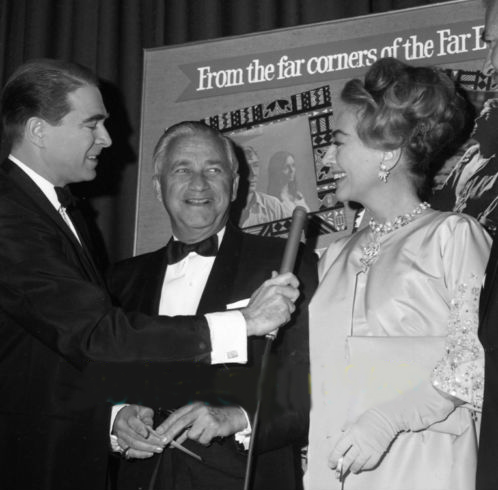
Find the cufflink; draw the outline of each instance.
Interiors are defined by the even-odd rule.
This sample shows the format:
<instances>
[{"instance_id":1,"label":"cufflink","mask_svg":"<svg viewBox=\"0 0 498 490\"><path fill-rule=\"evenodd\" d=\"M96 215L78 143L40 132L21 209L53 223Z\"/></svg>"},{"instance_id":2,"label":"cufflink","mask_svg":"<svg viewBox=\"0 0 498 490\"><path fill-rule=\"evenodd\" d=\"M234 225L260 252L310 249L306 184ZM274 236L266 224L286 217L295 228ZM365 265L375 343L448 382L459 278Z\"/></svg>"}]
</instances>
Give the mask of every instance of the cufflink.
<instances>
[{"instance_id":1,"label":"cufflink","mask_svg":"<svg viewBox=\"0 0 498 490\"><path fill-rule=\"evenodd\" d=\"M232 350L227 353L227 358L229 359L233 359L237 357L238 357L238 351L236 351Z\"/></svg>"}]
</instances>

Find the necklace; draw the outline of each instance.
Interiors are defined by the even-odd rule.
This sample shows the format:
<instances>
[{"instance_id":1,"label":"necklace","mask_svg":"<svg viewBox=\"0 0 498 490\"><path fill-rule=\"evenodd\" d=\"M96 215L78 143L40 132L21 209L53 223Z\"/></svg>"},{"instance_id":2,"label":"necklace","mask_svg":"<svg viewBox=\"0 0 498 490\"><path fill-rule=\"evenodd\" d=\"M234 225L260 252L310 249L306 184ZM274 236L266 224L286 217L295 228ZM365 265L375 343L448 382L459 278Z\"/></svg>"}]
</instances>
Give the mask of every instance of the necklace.
<instances>
[{"instance_id":1,"label":"necklace","mask_svg":"<svg viewBox=\"0 0 498 490\"><path fill-rule=\"evenodd\" d=\"M392 223L389 220L384 223L379 223L372 217L369 222L369 226L372 232L379 233L380 237L402 227L410 223L411 222L426 209L430 208L430 204L426 202L421 202L409 213L399 215L394 219Z\"/></svg>"},{"instance_id":2,"label":"necklace","mask_svg":"<svg viewBox=\"0 0 498 490\"><path fill-rule=\"evenodd\" d=\"M409 213L403 214L396 217L392 222L388 221L384 223L379 223L372 218L369 220L370 234L369 241L366 245L362 247L362 254L360 261L364 267L363 271L366 272L377 259L380 249L380 238L396 230L405 226L413 221L426 209L430 208L430 204L426 202L421 202Z\"/></svg>"}]
</instances>

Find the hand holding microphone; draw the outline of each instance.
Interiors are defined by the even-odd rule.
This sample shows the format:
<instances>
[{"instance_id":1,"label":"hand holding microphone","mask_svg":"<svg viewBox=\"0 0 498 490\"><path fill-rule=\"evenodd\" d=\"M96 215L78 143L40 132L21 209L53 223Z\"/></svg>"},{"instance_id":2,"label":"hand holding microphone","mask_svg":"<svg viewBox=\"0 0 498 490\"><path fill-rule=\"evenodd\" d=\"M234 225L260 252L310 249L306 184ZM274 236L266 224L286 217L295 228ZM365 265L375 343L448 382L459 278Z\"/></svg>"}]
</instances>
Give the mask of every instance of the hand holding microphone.
<instances>
[{"instance_id":1,"label":"hand holding microphone","mask_svg":"<svg viewBox=\"0 0 498 490\"><path fill-rule=\"evenodd\" d=\"M278 275L275 272L273 277L262 284L253 294L247 307L241 310L247 324L247 336L255 335L260 336L268 334L288 322L295 308L294 303L299 296L299 282L293 274L289 273Z\"/></svg>"},{"instance_id":2,"label":"hand holding microphone","mask_svg":"<svg viewBox=\"0 0 498 490\"><path fill-rule=\"evenodd\" d=\"M245 309L241 310L247 322L247 335L265 335L274 340L278 328L288 322L295 309L295 302L299 296L299 282L292 272L300 242L300 238L306 219L306 211L303 207L297 206L294 211L290 230L280 268L280 274L274 273L272 278L266 281L254 292L248 305Z\"/></svg>"}]
</instances>

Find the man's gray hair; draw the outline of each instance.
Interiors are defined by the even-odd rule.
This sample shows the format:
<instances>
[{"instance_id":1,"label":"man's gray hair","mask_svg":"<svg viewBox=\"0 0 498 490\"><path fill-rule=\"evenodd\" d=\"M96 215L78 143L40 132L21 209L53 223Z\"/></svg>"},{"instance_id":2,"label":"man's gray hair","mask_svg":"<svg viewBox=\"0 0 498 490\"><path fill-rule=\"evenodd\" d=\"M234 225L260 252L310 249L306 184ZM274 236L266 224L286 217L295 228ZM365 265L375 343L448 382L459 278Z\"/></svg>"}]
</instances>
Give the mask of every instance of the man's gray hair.
<instances>
[{"instance_id":1,"label":"man's gray hair","mask_svg":"<svg viewBox=\"0 0 498 490\"><path fill-rule=\"evenodd\" d=\"M238 175L238 160L236 156L232 141L227 137L223 135L216 129L211 127L200 121L183 121L167 128L156 145L153 155L154 173L154 178L159 180L162 172L163 166L168 157L168 152L171 144L176 138L186 136L206 135L212 137L220 142L225 151L226 156L234 175Z\"/></svg>"}]
</instances>

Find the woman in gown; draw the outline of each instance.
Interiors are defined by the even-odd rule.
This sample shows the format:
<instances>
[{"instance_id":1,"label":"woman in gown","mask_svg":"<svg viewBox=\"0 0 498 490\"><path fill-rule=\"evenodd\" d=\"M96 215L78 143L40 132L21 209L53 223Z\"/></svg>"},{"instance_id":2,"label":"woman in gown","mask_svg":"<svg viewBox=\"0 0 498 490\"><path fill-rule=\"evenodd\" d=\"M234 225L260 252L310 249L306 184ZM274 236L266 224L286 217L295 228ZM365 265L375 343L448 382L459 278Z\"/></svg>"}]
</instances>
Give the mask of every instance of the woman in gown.
<instances>
[{"instance_id":1,"label":"woman in gown","mask_svg":"<svg viewBox=\"0 0 498 490\"><path fill-rule=\"evenodd\" d=\"M278 198L284 207L286 216L291 216L296 206L300 206L309 211L310 209L306 202L304 195L297 189L297 177L295 157L292 153L285 151L277 151L270 159L268 165L268 194L272 195Z\"/></svg>"},{"instance_id":2,"label":"woman in gown","mask_svg":"<svg viewBox=\"0 0 498 490\"><path fill-rule=\"evenodd\" d=\"M372 218L366 228L331 245L319 263L320 285L310 305L310 346L312 399L308 460L304 486L309 490L470 490L474 488L477 441L473 414L482 397L482 352L477 337L477 300L490 248L490 239L478 223L469 216L432 210L422 199L447 143L456 140L464 122L462 105L449 79L436 69L409 66L395 59L380 59L368 71L364 83L357 79L346 83L335 111L334 142L327 155L337 178L337 198L342 201L355 201L363 204Z\"/></svg>"}]
</instances>

